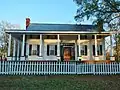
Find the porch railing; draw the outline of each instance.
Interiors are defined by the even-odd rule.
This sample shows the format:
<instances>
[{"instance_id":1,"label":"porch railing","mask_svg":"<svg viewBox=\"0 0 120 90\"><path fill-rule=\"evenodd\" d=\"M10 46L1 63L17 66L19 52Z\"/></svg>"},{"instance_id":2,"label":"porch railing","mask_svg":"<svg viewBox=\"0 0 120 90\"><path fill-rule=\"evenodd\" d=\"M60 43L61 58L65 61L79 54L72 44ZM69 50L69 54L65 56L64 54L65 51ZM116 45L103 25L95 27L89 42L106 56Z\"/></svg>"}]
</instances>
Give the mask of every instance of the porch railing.
<instances>
[{"instance_id":1,"label":"porch railing","mask_svg":"<svg viewBox=\"0 0 120 90\"><path fill-rule=\"evenodd\" d=\"M0 74L3 75L3 74L6 75L37 75L54 74L95 74L93 75L100 74L120 74L120 63L117 63L113 62L109 64L104 63L100 64L90 64L74 62L47 62L31 61L0 61Z\"/></svg>"}]
</instances>

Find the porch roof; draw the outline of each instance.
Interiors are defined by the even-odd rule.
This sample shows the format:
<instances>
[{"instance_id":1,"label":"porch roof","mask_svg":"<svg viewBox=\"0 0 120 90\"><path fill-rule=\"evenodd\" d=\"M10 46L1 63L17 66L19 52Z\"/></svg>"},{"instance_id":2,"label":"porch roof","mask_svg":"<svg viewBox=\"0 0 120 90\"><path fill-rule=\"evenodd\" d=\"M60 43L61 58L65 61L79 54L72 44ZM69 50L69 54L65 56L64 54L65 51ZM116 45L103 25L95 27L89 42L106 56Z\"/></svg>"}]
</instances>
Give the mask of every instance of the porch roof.
<instances>
[{"instance_id":1,"label":"porch roof","mask_svg":"<svg viewBox=\"0 0 120 90\"><path fill-rule=\"evenodd\" d=\"M38 31L33 30L35 31L30 30L32 31L30 31L17 29L9 29L11 30L6 30L6 33L11 34L9 33L14 34L75 34L73 35L82 34L91 34L104 35L110 35L111 33L112 32L108 32L106 31L107 32L102 32L100 33L96 31L97 32L93 31L95 32L85 31L42 31L44 30Z\"/></svg>"}]
</instances>

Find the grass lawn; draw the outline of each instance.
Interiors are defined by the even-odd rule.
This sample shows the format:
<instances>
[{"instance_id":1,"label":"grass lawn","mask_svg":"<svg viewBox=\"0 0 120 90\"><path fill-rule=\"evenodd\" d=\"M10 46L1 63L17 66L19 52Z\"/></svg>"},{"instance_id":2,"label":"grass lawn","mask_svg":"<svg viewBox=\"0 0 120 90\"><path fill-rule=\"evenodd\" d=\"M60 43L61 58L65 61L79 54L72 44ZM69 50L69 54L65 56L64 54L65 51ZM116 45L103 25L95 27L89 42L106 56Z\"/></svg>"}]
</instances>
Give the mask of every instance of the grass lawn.
<instances>
[{"instance_id":1,"label":"grass lawn","mask_svg":"<svg viewBox=\"0 0 120 90\"><path fill-rule=\"evenodd\" d=\"M120 90L120 75L101 76L85 75L54 75L50 76L0 76L0 90Z\"/></svg>"}]
</instances>

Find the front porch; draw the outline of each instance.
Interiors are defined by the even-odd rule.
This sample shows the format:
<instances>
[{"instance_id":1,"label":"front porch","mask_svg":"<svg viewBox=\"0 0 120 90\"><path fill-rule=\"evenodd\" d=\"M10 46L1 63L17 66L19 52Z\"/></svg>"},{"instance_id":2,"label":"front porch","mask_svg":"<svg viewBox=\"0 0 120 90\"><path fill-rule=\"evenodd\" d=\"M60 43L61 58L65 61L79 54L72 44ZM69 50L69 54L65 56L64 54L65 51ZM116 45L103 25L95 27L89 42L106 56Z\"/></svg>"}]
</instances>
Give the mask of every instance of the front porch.
<instances>
[{"instance_id":1,"label":"front porch","mask_svg":"<svg viewBox=\"0 0 120 90\"><path fill-rule=\"evenodd\" d=\"M63 61L85 61L90 60L92 61L106 60L105 43L105 37L110 36L110 39L112 35L109 33L100 33L102 34L94 33L90 33L92 32L86 33L69 33L71 34L63 33L42 33L19 33L15 32L17 33L9 33L8 56L7 60L23 61L25 60L30 61L28 60L37 61L35 60L42 61ZM113 56L112 39L111 40L111 50L110 54L111 56L111 60L114 60ZM11 54L11 49L12 45L11 44L11 40L13 40L13 51Z\"/></svg>"}]
</instances>

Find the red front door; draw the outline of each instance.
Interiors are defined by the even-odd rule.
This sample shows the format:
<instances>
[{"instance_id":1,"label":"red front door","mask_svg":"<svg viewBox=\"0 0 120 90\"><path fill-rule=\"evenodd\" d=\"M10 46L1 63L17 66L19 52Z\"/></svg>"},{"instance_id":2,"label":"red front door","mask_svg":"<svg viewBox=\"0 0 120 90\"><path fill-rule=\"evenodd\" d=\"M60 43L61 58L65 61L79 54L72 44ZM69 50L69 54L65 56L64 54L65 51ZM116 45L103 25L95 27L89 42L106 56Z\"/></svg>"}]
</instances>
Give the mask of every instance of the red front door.
<instances>
[{"instance_id":1,"label":"red front door","mask_svg":"<svg viewBox=\"0 0 120 90\"><path fill-rule=\"evenodd\" d=\"M64 60L66 61L70 61L71 57L71 47L64 47Z\"/></svg>"}]
</instances>

